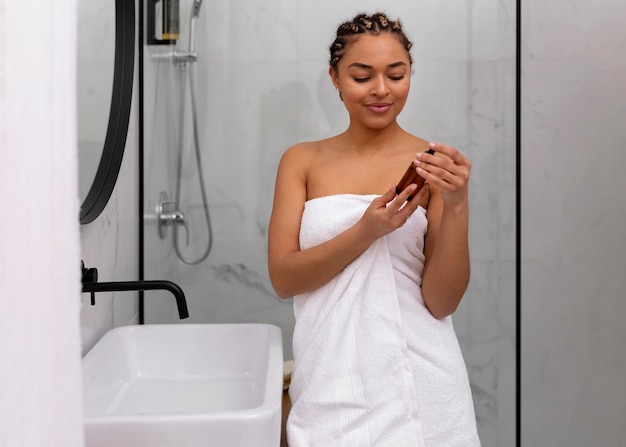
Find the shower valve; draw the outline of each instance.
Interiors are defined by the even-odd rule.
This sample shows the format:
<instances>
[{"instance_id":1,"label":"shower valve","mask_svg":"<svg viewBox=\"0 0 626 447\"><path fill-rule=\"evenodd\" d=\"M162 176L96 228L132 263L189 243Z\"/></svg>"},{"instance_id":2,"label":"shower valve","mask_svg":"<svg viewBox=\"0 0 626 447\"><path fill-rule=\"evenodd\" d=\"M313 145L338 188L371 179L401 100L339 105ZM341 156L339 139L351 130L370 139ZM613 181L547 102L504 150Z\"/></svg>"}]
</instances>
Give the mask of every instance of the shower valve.
<instances>
[{"instance_id":1,"label":"shower valve","mask_svg":"<svg viewBox=\"0 0 626 447\"><path fill-rule=\"evenodd\" d=\"M167 233L167 227L170 226L180 225L184 226L186 235L186 244L189 245L189 234L186 223L184 214L180 211L176 209L176 201L168 200L167 193L163 191L160 195L159 203L157 204L156 211L159 235L161 239L164 239Z\"/></svg>"}]
</instances>

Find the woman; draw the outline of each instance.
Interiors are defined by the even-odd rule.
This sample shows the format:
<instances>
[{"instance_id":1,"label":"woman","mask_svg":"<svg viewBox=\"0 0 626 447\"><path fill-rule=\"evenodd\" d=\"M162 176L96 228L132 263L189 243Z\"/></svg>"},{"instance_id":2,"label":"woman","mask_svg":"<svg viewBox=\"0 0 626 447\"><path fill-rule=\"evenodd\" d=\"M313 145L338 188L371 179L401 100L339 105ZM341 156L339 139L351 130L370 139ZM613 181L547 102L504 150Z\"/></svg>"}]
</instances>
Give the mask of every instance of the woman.
<instances>
[{"instance_id":1,"label":"woman","mask_svg":"<svg viewBox=\"0 0 626 447\"><path fill-rule=\"evenodd\" d=\"M294 297L295 326L293 342L294 364L290 389L292 407L287 424L289 447L338 445L363 446L480 446L466 370L450 317L465 292L470 276L468 241L468 183L471 164L458 150L438 143L430 143L403 130L396 121L409 95L411 68L410 44L399 21L391 21L384 13L362 14L339 26L330 51L329 75L351 117L347 131L325 140L295 144L284 153L278 169L269 232L268 262L271 281L279 298ZM396 195L396 185L410 164L426 182L419 190L413 183Z\"/></svg>"}]
</instances>

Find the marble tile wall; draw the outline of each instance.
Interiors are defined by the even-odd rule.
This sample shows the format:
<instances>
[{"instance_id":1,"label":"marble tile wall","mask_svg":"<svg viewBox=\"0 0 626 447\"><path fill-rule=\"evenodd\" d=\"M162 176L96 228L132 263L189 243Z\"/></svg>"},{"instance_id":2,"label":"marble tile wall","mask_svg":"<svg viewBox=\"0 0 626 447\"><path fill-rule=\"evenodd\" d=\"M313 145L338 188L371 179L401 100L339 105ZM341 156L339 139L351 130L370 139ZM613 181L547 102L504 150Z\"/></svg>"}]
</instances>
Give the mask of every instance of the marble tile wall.
<instances>
[{"instance_id":1,"label":"marble tile wall","mask_svg":"<svg viewBox=\"0 0 626 447\"><path fill-rule=\"evenodd\" d=\"M626 159L626 29L626 5L618 0L542 2L538 0L523 1L522 102L522 235L521 391L522 446L626 446L626 388L622 385L626 372L626 326L623 321L626 310L626 267L624 222L626 218L626 177L622 174Z\"/></svg>"},{"instance_id":2,"label":"marble tile wall","mask_svg":"<svg viewBox=\"0 0 626 447\"><path fill-rule=\"evenodd\" d=\"M268 322L282 327L286 359L291 358L291 335L294 325L291 300L280 301L273 292L266 272L267 226L271 207L275 172L281 152L297 141L322 138L345 130L347 115L328 78L327 50L337 25L362 10L374 12L376 1L300 2L273 0L260 4L246 0L217 0L203 4L196 30L199 59L193 68L198 102L199 137L214 239L210 259L193 267L180 262L173 248L171 228L161 240L155 221L155 209L163 190L171 198L175 196L182 70L165 57L172 47L147 47L145 55L145 244L146 279L169 279L180 284L187 294L192 322ZM414 1L406 0L384 7L389 16L400 17L414 45L412 53L415 62L411 98L400 119L407 130L423 137L455 145L473 160L471 235L473 274L470 288L454 320L470 372L481 436L485 447L513 445L515 416L515 249L514 245L515 199L515 2L488 0L464 2ZM208 241L192 145L191 111L187 105L185 116L181 205L188 222L190 239L188 247L182 237L179 245L186 256L198 257ZM146 298L146 322L178 322L172 298L157 292ZM186 49L190 1L181 1L182 36L177 49Z\"/></svg>"}]
</instances>

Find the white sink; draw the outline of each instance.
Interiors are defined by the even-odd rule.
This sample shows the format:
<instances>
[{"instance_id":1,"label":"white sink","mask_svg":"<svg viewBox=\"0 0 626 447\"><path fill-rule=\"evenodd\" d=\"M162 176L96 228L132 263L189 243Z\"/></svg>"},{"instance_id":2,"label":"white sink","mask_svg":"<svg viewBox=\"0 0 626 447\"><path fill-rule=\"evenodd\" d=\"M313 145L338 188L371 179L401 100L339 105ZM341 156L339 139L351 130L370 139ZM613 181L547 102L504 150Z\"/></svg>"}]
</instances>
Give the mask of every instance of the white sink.
<instances>
[{"instance_id":1,"label":"white sink","mask_svg":"<svg viewBox=\"0 0 626 447\"><path fill-rule=\"evenodd\" d=\"M280 443L283 357L281 332L277 326L262 324L178 324L129 326L112 329L82 358L85 435L87 447L166 447L222 446L227 447L278 447Z\"/></svg>"}]
</instances>

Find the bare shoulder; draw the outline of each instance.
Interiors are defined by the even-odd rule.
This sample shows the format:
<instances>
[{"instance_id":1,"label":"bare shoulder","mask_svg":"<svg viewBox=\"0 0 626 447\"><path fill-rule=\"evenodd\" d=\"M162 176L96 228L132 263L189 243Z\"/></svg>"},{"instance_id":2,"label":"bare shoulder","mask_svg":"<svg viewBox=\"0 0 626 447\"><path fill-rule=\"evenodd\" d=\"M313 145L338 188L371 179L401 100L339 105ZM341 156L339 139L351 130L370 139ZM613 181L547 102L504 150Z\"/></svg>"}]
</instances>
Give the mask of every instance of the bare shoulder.
<instances>
[{"instance_id":1,"label":"bare shoulder","mask_svg":"<svg viewBox=\"0 0 626 447\"><path fill-rule=\"evenodd\" d=\"M283 154L281 158L281 165L287 165L291 168L296 168L303 169L306 171L320 158L325 150L329 145L332 138L323 140L300 142L288 148Z\"/></svg>"},{"instance_id":2,"label":"bare shoulder","mask_svg":"<svg viewBox=\"0 0 626 447\"><path fill-rule=\"evenodd\" d=\"M428 148L429 141L409 133L405 131L404 135L402 139L402 144L403 150L409 153L414 156L416 153L426 151Z\"/></svg>"},{"instance_id":3,"label":"bare shoulder","mask_svg":"<svg viewBox=\"0 0 626 447\"><path fill-rule=\"evenodd\" d=\"M282 158L291 161L302 161L309 160L314 157L320 151L321 146L323 148L325 139L321 141L310 141L300 142L290 147L283 153Z\"/></svg>"}]
</instances>

